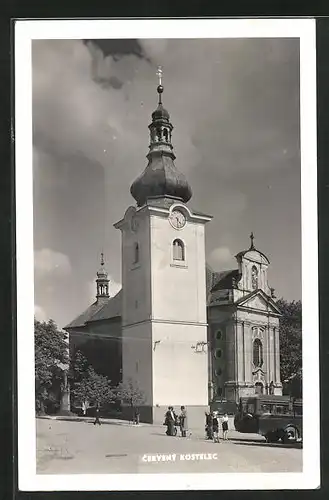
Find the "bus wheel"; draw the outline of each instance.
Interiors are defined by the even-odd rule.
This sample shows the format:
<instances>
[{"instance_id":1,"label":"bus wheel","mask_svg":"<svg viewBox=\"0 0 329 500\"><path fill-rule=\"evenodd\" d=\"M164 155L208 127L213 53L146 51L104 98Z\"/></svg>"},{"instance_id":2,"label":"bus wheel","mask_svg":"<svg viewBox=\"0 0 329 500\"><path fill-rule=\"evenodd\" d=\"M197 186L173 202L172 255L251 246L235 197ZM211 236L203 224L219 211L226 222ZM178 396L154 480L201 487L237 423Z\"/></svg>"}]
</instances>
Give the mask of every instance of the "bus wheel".
<instances>
[{"instance_id":1,"label":"bus wheel","mask_svg":"<svg viewBox=\"0 0 329 500\"><path fill-rule=\"evenodd\" d=\"M294 443L298 440L299 434L297 428L292 425L288 425L284 430L284 434L282 438L283 443Z\"/></svg>"}]
</instances>

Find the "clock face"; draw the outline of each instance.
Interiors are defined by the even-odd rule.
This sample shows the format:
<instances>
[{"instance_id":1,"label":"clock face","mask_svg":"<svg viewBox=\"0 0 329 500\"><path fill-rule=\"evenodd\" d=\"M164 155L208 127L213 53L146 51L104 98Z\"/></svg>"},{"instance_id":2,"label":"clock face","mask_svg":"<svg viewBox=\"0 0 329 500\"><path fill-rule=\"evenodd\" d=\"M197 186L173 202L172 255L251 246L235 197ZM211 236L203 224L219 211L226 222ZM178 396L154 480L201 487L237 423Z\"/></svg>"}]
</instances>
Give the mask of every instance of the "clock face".
<instances>
[{"instance_id":1,"label":"clock face","mask_svg":"<svg viewBox=\"0 0 329 500\"><path fill-rule=\"evenodd\" d=\"M170 215L169 218L169 220L172 226L176 229L181 229L185 226L186 222L186 218L184 214L181 212L177 210L173 210Z\"/></svg>"},{"instance_id":2,"label":"clock face","mask_svg":"<svg viewBox=\"0 0 329 500\"><path fill-rule=\"evenodd\" d=\"M137 231L139 226L139 222L136 216L135 215L132 219L131 223L131 227L132 231L136 232Z\"/></svg>"}]
</instances>

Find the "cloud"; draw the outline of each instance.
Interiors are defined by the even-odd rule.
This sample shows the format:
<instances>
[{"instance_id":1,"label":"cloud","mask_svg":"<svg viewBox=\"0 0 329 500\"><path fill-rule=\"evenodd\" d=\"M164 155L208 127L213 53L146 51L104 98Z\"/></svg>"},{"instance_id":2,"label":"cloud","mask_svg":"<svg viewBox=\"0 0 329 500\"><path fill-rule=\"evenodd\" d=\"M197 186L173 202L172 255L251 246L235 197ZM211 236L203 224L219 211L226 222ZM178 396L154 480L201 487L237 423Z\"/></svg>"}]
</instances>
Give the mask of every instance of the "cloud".
<instances>
[{"instance_id":1,"label":"cloud","mask_svg":"<svg viewBox=\"0 0 329 500\"><path fill-rule=\"evenodd\" d=\"M177 169L186 174L193 191L191 207L214 216L214 220L207 227L207 250L216 249L210 258L217 269L231 265L227 252L217 248L220 243L239 252L252 229L271 240L268 220L286 234L288 254L294 256L294 266L300 243L289 229L300 225L299 144L299 43L297 39L252 39L156 40L148 39L131 42L116 40L117 48L114 55L111 40L106 41L106 51L99 49L103 44L78 40L34 40L32 45L33 85L33 132L35 191L34 222L36 248L56 248L59 240L64 254L75 255L74 279L59 293L62 309L79 310L88 295L95 301L95 283L85 285L96 269L91 257L102 248L110 257L108 269L116 281L110 283L111 294L120 286L121 252L119 232L112 227L133 201L129 191L130 186L146 165L149 140L148 125L157 103L156 65L163 65L164 105L169 111L174 128L173 141ZM41 275L70 272L70 261L59 268L39 263L36 268ZM284 200L287 214L296 205L293 219L286 219L288 227L282 227ZM273 260L282 258L274 240L270 245ZM268 193L266 176L271 176L272 186L278 178L277 188ZM286 288L285 275L291 264L288 258L281 281ZM260 201L264 187L269 199ZM224 232L234 235L230 240L223 238ZM285 193L280 182L290 188ZM43 281L38 292L44 294ZM290 184L282 179L291 178ZM66 311L67 318L73 313Z\"/></svg>"},{"instance_id":2,"label":"cloud","mask_svg":"<svg viewBox=\"0 0 329 500\"><path fill-rule=\"evenodd\" d=\"M209 263L217 268L224 270L228 265L232 265L234 261L234 257L231 252L229 248L225 247L221 246L223 247L214 248L216 249L212 250L209 256Z\"/></svg>"},{"instance_id":3,"label":"cloud","mask_svg":"<svg viewBox=\"0 0 329 500\"><path fill-rule=\"evenodd\" d=\"M34 265L35 271L38 276L45 277L52 274L55 274L59 276L65 276L71 273L71 265L68 256L62 253L54 251L48 248L44 248L40 250L34 252Z\"/></svg>"},{"instance_id":4,"label":"cloud","mask_svg":"<svg viewBox=\"0 0 329 500\"><path fill-rule=\"evenodd\" d=\"M41 306L37 305L35 305L34 308L34 314L36 319L41 322L46 321L49 319L49 318L46 312Z\"/></svg>"}]
</instances>

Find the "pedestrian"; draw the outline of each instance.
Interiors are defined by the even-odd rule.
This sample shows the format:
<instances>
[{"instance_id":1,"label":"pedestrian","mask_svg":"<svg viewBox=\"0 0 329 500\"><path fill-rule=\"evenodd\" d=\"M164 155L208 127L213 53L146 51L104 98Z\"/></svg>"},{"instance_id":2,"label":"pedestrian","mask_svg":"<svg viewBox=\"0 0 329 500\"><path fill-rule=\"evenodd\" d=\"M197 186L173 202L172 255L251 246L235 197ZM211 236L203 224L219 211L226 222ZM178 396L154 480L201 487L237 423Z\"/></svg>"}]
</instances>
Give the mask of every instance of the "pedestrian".
<instances>
[{"instance_id":1,"label":"pedestrian","mask_svg":"<svg viewBox=\"0 0 329 500\"><path fill-rule=\"evenodd\" d=\"M213 429L212 420L212 416L209 412L205 412L206 420L206 424L205 428L206 432L206 439L208 440L212 440L213 438Z\"/></svg>"},{"instance_id":2,"label":"pedestrian","mask_svg":"<svg viewBox=\"0 0 329 500\"><path fill-rule=\"evenodd\" d=\"M213 441L218 443L219 441L219 423L218 419L217 412L214 411L212 417L213 435Z\"/></svg>"},{"instance_id":3,"label":"pedestrian","mask_svg":"<svg viewBox=\"0 0 329 500\"><path fill-rule=\"evenodd\" d=\"M175 414L172 406L169 406L167 411L165 415L165 421L164 423L167 427L166 433L168 436L172 436L175 435L175 429L177 433L177 431L175 427L176 420L176 416Z\"/></svg>"},{"instance_id":4,"label":"pedestrian","mask_svg":"<svg viewBox=\"0 0 329 500\"><path fill-rule=\"evenodd\" d=\"M223 436L223 440L227 440L228 430L228 414L227 416L226 412L222 418L222 426Z\"/></svg>"},{"instance_id":5,"label":"pedestrian","mask_svg":"<svg viewBox=\"0 0 329 500\"><path fill-rule=\"evenodd\" d=\"M140 417L139 409L137 408L136 407L134 417L134 421L136 425L139 425Z\"/></svg>"},{"instance_id":6,"label":"pedestrian","mask_svg":"<svg viewBox=\"0 0 329 500\"><path fill-rule=\"evenodd\" d=\"M99 424L97 425L101 425L101 423L99 417L99 406L97 405L95 412L95 418L94 425Z\"/></svg>"},{"instance_id":7,"label":"pedestrian","mask_svg":"<svg viewBox=\"0 0 329 500\"><path fill-rule=\"evenodd\" d=\"M187 429L188 431L187 418L187 412L185 408L185 406L181 406L181 412L179 416L179 423L181 434L182 437L186 437Z\"/></svg>"}]
</instances>

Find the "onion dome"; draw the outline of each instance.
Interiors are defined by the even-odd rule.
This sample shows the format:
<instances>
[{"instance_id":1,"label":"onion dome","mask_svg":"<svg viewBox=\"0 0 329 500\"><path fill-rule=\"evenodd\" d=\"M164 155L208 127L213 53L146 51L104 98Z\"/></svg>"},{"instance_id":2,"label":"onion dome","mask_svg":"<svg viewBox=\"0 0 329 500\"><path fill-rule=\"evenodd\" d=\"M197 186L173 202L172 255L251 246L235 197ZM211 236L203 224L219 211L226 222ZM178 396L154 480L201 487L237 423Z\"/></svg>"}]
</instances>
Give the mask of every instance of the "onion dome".
<instances>
[{"instance_id":1,"label":"onion dome","mask_svg":"<svg viewBox=\"0 0 329 500\"><path fill-rule=\"evenodd\" d=\"M130 192L136 201L138 206L142 206L151 198L172 198L185 203L190 200L192 193L191 189L184 175L178 171L174 163L175 157L171 140L173 127L169 120L170 118L168 111L163 107L161 97L164 90L160 80L160 84L157 88L159 99L157 108L152 114L152 122L149 126L150 134L150 150L147 156L148 164L143 172L134 182L131 187Z\"/></svg>"}]
</instances>

